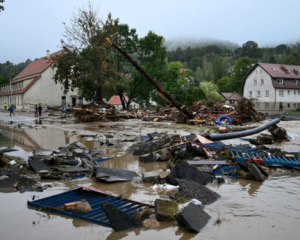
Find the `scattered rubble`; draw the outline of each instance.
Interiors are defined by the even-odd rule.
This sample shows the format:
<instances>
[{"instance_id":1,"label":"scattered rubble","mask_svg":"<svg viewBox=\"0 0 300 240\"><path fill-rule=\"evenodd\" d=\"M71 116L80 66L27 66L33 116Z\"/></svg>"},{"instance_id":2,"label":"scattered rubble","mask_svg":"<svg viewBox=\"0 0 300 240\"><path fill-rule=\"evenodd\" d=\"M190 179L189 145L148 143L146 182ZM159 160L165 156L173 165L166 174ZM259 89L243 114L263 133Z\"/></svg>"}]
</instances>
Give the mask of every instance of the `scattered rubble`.
<instances>
[{"instance_id":1,"label":"scattered rubble","mask_svg":"<svg viewBox=\"0 0 300 240\"><path fill-rule=\"evenodd\" d=\"M95 176L97 180L108 182L119 182L130 181L135 177L139 177L139 176L136 172L120 169L113 168L95 167Z\"/></svg>"},{"instance_id":2,"label":"scattered rubble","mask_svg":"<svg viewBox=\"0 0 300 240\"><path fill-rule=\"evenodd\" d=\"M221 197L220 195L214 192L206 187L202 184L194 181L190 179L176 179L176 183L177 182L179 186L179 190L175 195L176 199L184 200L188 201L192 199L196 199L200 201L201 201L201 203L205 205L210 204L214 202Z\"/></svg>"},{"instance_id":3,"label":"scattered rubble","mask_svg":"<svg viewBox=\"0 0 300 240\"><path fill-rule=\"evenodd\" d=\"M256 112L253 101L250 99L241 99L236 106L227 105L221 102L215 102L211 100L201 101L195 102L189 109L184 106L179 105L185 108L170 107L164 107L159 106L152 110L146 109L147 110L142 109L120 110L108 104L100 104L94 103L73 107L68 107L64 113L60 107L50 107L48 117L58 116L64 119L72 119L73 121L84 122L93 122L122 121L132 119L138 119L143 121L162 122L170 122L197 125L207 125L211 126L218 125L222 125L226 126L233 125L240 125L251 122L258 122L265 119L266 115L260 112ZM187 114L189 119L187 121Z\"/></svg>"},{"instance_id":4,"label":"scattered rubble","mask_svg":"<svg viewBox=\"0 0 300 240\"><path fill-rule=\"evenodd\" d=\"M156 199L155 202L155 209L156 219L159 221L169 221L174 219L176 214L178 214L179 210L178 208L178 204L172 201L160 199Z\"/></svg>"},{"instance_id":5,"label":"scattered rubble","mask_svg":"<svg viewBox=\"0 0 300 240\"><path fill-rule=\"evenodd\" d=\"M142 226L141 220L134 217L120 210L112 204L110 203L102 203L102 205L101 205L104 211L108 217L112 225L112 228L116 231L121 231L131 229Z\"/></svg>"},{"instance_id":6,"label":"scattered rubble","mask_svg":"<svg viewBox=\"0 0 300 240\"><path fill-rule=\"evenodd\" d=\"M93 202L94 195L86 199L84 194L76 197L76 201L69 200L63 203L63 211L60 205L53 208L63 213L87 216L86 220L93 221L90 217L97 211L104 211L96 214L107 217L106 222L100 221L98 223L111 226L116 232L143 226L146 229L155 229L159 227L159 221L167 221L176 220L188 230L197 233L205 226L211 217L204 211L203 207L218 200L221 196L207 187L212 183L217 184L224 184L226 177L235 178L243 178L258 181L263 181L269 176L267 167L287 167L300 170L300 153L294 153L284 152L279 149L271 149L265 146L266 142L290 141L286 130L276 125L281 120L275 119L267 123L255 128L247 126L235 127L225 124L226 129L217 134L211 134L207 132L182 136L178 133L156 132L150 133L144 136L137 134L133 135L113 133L102 133L82 135L81 137L94 142L95 146L116 147L125 142L133 144L127 148L127 155L137 155L140 162L147 164L156 161L165 162L165 168L142 173L142 178L135 171L98 166L101 161L108 161L114 157L104 156L102 150L91 150L81 143L77 142L54 149L35 149L26 164L17 163L11 164L11 160L4 159L3 151L0 160L0 189L10 188L21 192L28 191L41 191L50 186L43 186L38 183L39 178L57 181L63 180L68 181L81 178L94 178L100 181L109 183L130 181L155 184L149 188L155 191L172 191L168 199L156 199L153 206L129 200L125 200L120 196L105 195L101 190L89 189L101 193L96 197L108 199L113 197L113 201ZM261 119L261 115L251 111L251 118L235 116L237 109L212 105L204 107L201 103L193 107L198 107L199 113L190 122L197 124L206 119L205 124L215 125L216 117L230 115L233 124ZM244 138L249 144L233 146L223 144L218 140L237 138L259 133L267 128L272 135L259 135L256 139ZM96 115L97 107L92 111L85 110L86 114L94 114L99 117L104 115L110 119L119 119L116 112L108 109L100 115ZM143 118L143 114L139 112L136 116ZM166 117L167 111L161 109L158 111L163 111ZM80 109L72 109L79 114ZM150 119L149 111L146 119ZM161 119L158 114L154 117ZM172 113L174 118L176 111ZM180 114L178 111L177 120Z\"/></svg>"}]
</instances>

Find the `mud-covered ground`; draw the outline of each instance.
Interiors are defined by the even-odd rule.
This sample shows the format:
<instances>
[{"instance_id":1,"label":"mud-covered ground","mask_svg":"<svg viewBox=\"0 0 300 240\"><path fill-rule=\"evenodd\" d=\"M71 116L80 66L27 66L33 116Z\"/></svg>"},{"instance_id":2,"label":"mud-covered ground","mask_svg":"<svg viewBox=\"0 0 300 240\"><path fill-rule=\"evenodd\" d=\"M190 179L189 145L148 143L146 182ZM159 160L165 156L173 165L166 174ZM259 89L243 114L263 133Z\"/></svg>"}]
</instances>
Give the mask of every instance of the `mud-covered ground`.
<instances>
[{"instance_id":1,"label":"mud-covered ground","mask_svg":"<svg viewBox=\"0 0 300 240\"><path fill-rule=\"evenodd\" d=\"M28 207L26 203L34 198L42 198L70 190L76 188L80 185L86 185L102 189L133 200L153 204L155 199L166 196L169 192L157 192L150 189L150 184L131 182L107 184L101 183L96 180L85 179L73 181L43 181L43 183L49 183L53 186L42 192L0 192L0 204L1 208L0 221L0 238L7 240L63 239L67 240L98 239L209 239L235 240L270 239L276 240L287 239L299 239L298 232L300 225L300 174L282 169L273 169L269 178L262 182L226 179L226 183L221 185L211 184L207 186L221 195L220 199L213 204L205 206L205 211L212 217L206 226L197 234L188 232L175 221L161 224L158 230L148 230L138 229L122 232L115 232L110 228L95 224L54 214L48 214ZM16 113L16 117L10 117L8 113L0 112L1 130L0 143L2 147L12 147L20 150L9 155L23 157L26 161L32 150L38 147L56 149L62 145L80 141L90 148L100 147L94 145L89 137L98 132L125 133L134 135L145 134L149 132L160 131L176 132L184 134L190 132L197 132L197 128L189 129L179 128L169 124L167 128L161 128L166 124L135 121L122 122L78 124L59 122L40 121L33 118L31 113L27 114ZM100 163L103 167L110 167L121 168L135 171L140 175L144 172L165 167L165 163L151 163L145 164L138 161L138 157L123 155L130 143L124 144L103 149L105 156L120 156L116 158ZM277 143L268 147L275 147L290 151L299 151L300 139L300 122L295 121L281 122L278 125L288 130L296 140L291 142ZM32 128L15 128L14 126L23 122L32 124ZM247 143L239 139L223 141L227 144ZM220 223L215 222L220 218ZM84 135L83 139L80 135Z\"/></svg>"}]
</instances>

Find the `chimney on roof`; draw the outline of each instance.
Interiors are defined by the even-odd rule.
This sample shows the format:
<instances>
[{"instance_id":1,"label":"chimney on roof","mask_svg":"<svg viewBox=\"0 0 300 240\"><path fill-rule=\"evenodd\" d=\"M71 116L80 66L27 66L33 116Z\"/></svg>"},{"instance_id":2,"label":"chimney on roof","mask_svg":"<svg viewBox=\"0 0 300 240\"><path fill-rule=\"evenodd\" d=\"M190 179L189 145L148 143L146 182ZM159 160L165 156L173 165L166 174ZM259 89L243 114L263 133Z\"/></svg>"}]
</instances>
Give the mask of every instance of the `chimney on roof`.
<instances>
[{"instance_id":1,"label":"chimney on roof","mask_svg":"<svg viewBox=\"0 0 300 240\"><path fill-rule=\"evenodd\" d=\"M299 72L297 72L299 71L294 68L293 71L297 76Z\"/></svg>"},{"instance_id":2,"label":"chimney on roof","mask_svg":"<svg viewBox=\"0 0 300 240\"><path fill-rule=\"evenodd\" d=\"M289 74L289 70L282 65L281 64L281 69L287 74Z\"/></svg>"},{"instance_id":3,"label":"chimney on roof","mask_svg":"<svg viewBox=\"0 0 300 240\"><path fill-rule=\"evenodd\" d=\"M46 57L48 61L50 58L50 50L47 50L46 53L47 54Z\"/></svg>"}]
</instances>

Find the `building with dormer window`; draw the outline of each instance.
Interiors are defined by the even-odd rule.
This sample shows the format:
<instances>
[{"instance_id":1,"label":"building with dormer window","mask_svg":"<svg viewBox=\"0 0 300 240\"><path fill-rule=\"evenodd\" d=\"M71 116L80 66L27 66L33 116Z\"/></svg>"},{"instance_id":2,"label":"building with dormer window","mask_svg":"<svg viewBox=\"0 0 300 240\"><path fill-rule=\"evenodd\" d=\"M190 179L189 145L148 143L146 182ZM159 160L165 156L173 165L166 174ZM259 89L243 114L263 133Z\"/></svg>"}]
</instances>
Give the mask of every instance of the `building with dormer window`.
<instances>
[{"instance_id":1,"label":"building with dormer window","mask_svg":"<svg viewBox=\"0 0 300 240\"><path fill-rule=\"evenodd\" d=\"M277 113L283 111L294 111L300 107L300 66L294 65L277 64L267 63L256 63L249 72L244 78L243 93L243 97L248 98L253 98L255 102L255 107L257 111L268 113Z\"/></svg>"}]
</instances>

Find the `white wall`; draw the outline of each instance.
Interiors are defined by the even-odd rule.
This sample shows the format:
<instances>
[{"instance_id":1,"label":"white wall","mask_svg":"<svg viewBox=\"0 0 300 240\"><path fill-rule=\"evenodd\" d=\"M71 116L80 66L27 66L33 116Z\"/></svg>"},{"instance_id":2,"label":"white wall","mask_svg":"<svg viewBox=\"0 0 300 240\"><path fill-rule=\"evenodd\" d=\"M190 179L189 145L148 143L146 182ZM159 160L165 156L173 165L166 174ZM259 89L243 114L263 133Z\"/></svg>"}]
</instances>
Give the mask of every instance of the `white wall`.
<instances>
[{"instance_id":1,"label":"white wall","mask_svg":"<svg viewBox=\"0 0 300 240\"><path fill-rule=\"evenodd\" d=\"M71 95L77 95L77 91L73 91L69 90L65 95L61 84L55 84L54 80L52 78L54 74L54 70L50 67L44 71L39 79L25 92L24 97L24 104L29 103L41 103L42 105L55 106L61 106L62 102L62 96L66 96L66 103L72 105L72 100ZM78 104L78 100L77 98L77 102Z\"/></svg>"},{"instance_id":2,"label":"white wall","mask_svg":"<svg viewBox=\"0 0 300 240\"><path fill-rule=\"evenodd\" d=\"M255 98L260 101L263 102L274 102L276 98L275 97L275 90L272 83L272 80L269 74L259 66L257 66L248 76L245 82L243 93L244 98ZM266 96L266 91L268 90L269 92L269 96ZM249 91L252 91L252 96L250 96ZM260 96L258 96L258 91L260 91ZM263 80L263 84L262 85L261 80ZM255 83L255 79L257 83L256 85Z\"/></svg>"},{"instance_id":3,"label":"white wall","mask_svg":"<svg viewBox=\"0 0 300 240\"><path fill-rule=\"evenodd\" d=\"M243 96L246 98L253 98L256 103L254 108L258 111L267 112L272 112L289 111L296 110L296 108L300 106L300 91L292 89L283 89L283 96L280 96L280 89L274 89L271 76L262 68L258 65L248 76L245 82L243 92ZM266 90L270 91L269 92L269 96L266 96ZM264 83L262 84L260 83L263 78ZM248 93L252 90L252 96ZM258 91L260 91L260 96L258 96ZM255 80L257 80L257 84L255 84ZM282 105L282 108L279 106Z\"/></svg>"}]
</instances>

